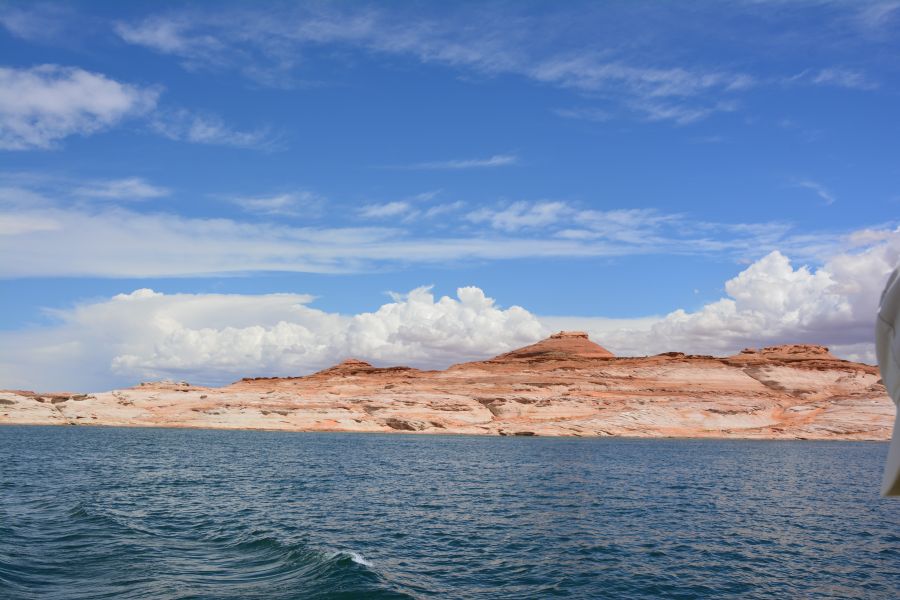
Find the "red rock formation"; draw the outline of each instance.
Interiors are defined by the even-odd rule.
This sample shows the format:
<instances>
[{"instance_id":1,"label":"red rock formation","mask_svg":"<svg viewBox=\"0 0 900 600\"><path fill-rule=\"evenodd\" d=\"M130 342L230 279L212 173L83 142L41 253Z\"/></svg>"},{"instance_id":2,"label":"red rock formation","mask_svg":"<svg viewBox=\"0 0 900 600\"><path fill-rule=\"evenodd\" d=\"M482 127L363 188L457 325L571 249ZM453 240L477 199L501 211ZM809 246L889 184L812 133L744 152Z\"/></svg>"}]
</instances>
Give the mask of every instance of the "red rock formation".
<instances>
[{"instance_id":1,"label":"red rock formation","mask_svg":"<svg viewBox=\"0 0 900 600\"><path fill-rule=\"evenodd\" d=\"M498 356L488 362L508 362L520 360L534 360L584 358L611 358L615 355L601 346L589 340L588 333L580 331L561 331L542 341Z\"/></svg>"},{"instance_id":2,"label":"red rock formation","mask_svg":"<svg viewBox=\"0 0 900 600\"><path fill-rule=\"evenodd\" d=\"M0 392L0 423L38 423L277 429L300 431L378 431L520 435L732 437L770 439L889 439L895 409L881 384L876 367L837 359L823 346L789 345L747 350L730 357L694 356L676 352L647 357L616 357L580 332L560 332L541 342L483 361L455 365L445 371L422 371L405 367L378 368L354 358L306 377L245 379L219 389L168 382L145 384L129 389L88 395L37 394L23 391Z\"/></svg>"},{"instance_id":3,"label":"red rock formation","mask_svg":"<svg viewBox=\"0 0 900 600\"><path fill-rule=\"evenodd\" d=\"M333 375L347 375L370 372L377 369L369 363L355 358L349 358L336 365L325 369L313 374L313 376L327 377Z\"/></svg>"}]
</instances>

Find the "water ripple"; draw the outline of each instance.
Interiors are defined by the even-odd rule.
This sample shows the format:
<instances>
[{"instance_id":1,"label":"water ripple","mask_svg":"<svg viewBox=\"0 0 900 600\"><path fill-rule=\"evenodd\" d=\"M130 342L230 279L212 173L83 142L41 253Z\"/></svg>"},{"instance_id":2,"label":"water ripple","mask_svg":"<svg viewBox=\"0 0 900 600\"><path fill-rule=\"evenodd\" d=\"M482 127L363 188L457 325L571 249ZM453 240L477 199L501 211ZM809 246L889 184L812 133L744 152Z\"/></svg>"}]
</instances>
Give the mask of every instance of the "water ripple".
<instances>
[{"instance_id":1,"label":"water ripple","mask_svg":"<svg viewBox=\"0 0 900 600\"><path fill-rule=\"evenodd\" d=\"M900 504L876 498L885 444L474 438L90 428L0 427L0 453L6 458L0 470L0 598L100 598L477 598L568 597L699 598L740 597L895 598L900 596Z\"/></svg>"}]
</instances>

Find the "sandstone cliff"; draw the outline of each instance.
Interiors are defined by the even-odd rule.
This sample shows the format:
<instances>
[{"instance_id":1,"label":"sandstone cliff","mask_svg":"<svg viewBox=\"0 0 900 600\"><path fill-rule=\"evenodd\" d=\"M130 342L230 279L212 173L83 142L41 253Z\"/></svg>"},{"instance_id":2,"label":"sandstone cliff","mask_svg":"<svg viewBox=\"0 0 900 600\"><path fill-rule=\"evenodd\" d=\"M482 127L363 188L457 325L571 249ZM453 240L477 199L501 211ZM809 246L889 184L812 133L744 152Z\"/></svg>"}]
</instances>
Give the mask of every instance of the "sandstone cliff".
<instances>
[{"instance_id":1,"label":"sandstone cliff","mask_svg":"<svg viewBox=\"0 0 900 600\"><path fill-rule=\"evenodd\" d=\"M206 388L183 383L146 383L132 388L94 394L42 393L14 390L0 392L0 424L79 424L227 428L252 428L308 431L408 432L521 435L730 437L734 438L889 440L894 410L875 367L838 359L821 346L791 345L745 350L731 357L695 356L674 352L648 357L616 357L580 332L561 332L541 342L483 361L455 365L444 371L425 371L404 367L378 368L354 358L309 376L286 378L248 378L221 388Z\"/></svg>"}]
</instances>

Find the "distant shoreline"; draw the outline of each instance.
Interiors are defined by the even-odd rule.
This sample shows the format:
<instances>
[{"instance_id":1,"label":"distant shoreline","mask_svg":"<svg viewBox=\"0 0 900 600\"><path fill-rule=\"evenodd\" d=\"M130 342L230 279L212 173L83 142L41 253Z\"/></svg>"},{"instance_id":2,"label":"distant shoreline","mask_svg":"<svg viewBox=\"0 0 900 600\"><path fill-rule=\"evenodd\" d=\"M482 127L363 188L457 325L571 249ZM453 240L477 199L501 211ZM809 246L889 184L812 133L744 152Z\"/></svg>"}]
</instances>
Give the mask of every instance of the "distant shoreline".
<instances>
[{"instance_id":1,"label":"distant shoreline","mask_svg":"<svg viewBox=\"0 0 900 600\"><path fill-rule=\"evenodd\" d=\"M560 332L542 341L487 360L458 364L440 372L405 367L380 368L354 358L305 377L245 378L220 388L191 385L186 382L152 382L125 389L86 394L0 390L0 424L86 425L270 431L449 434L524 437L568 437L660 439L843 440L885 441L891 438L895 409L874 367L836 358L823 346L797 344L745 350L733 356L717 357L672 352L641 358L617 358L582 332Z\"/></svg>"},{"instance_id":2,"label":"distant shoreline","mask_svg":"<svg viewBox=\"0 0 900 600\"><path fill-rule=\"evenodd\" d=\"M686 441L712 441L769 442L859 442L888 444L891 438L793 438L718 436L644 436L636 435L620 436L598 435L502 435L494 433L390 431L326 430L299 430L251 427L212 427L177 425L149 425L137 424L133 425L90 423L22 423L0 422L0 427L58 428L119 429L149 430L153 429L228 432L252 432L298 434L337 434L412 437L440 437L463 438L471 437L484 438L584 440L588 441L609 440L647 441L651 440Z\"/></svg>"}]
</instances>

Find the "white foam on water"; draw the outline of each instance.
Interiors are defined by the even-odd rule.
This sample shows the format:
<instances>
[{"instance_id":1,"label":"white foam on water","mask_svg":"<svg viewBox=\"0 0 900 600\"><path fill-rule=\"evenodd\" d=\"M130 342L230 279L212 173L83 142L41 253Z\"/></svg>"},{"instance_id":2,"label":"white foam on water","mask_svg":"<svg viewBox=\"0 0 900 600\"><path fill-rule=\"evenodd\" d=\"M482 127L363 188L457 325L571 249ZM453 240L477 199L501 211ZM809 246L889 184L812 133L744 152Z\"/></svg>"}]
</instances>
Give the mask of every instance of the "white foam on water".
<instances>
[{"instance_id":1,"label":"white foam on water","mask_svg":"<svg viewBox=\"0 0 900 600\"><path fill-rule=\"evenodd\" d=\"M372 567L372 563L365 559L361 554L354 552L349 552L348 554L352 560L358 564L368 567Z\"/></svg>"},{"instance_id":2,"label":"white foam on water","mask_svg":"<svg viewBox=\"0 0 900 600\"><path fill-rule=\"evenodd\" d=\"M360 565L372 568L373 564L360 554L356 552L350 551L337 551L330 554L328 558L346 557L350 558L354 562Z\"/></svg>"}]
</instances>

